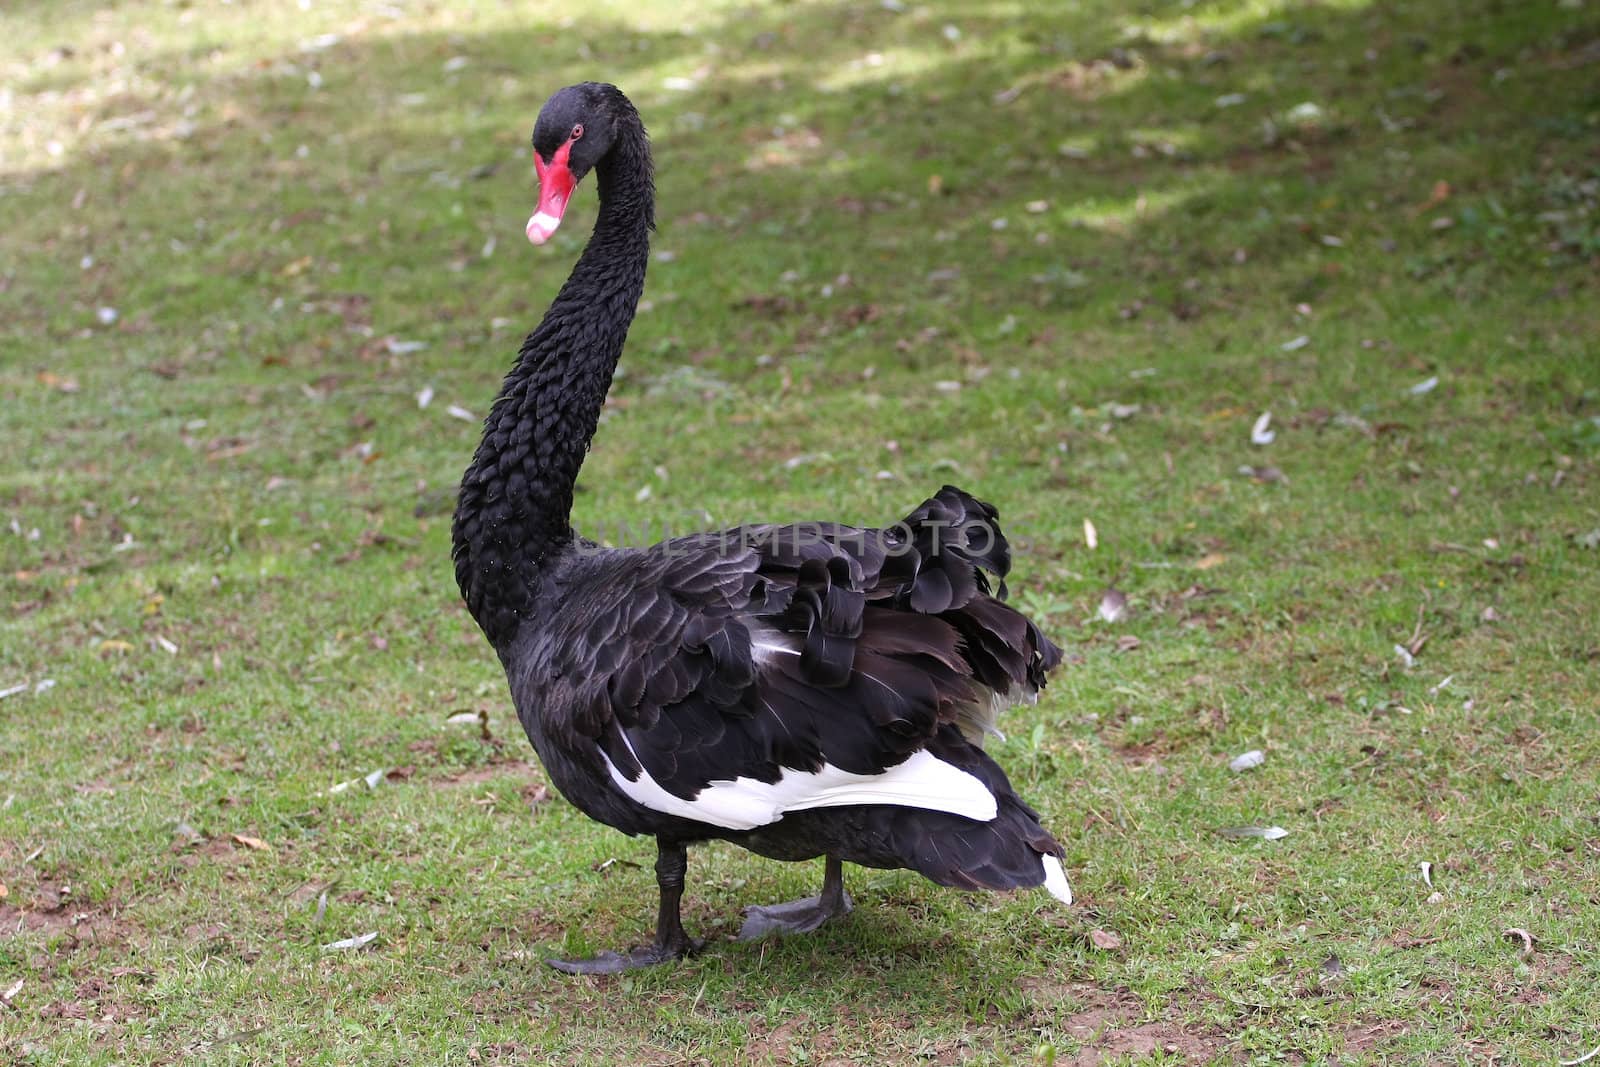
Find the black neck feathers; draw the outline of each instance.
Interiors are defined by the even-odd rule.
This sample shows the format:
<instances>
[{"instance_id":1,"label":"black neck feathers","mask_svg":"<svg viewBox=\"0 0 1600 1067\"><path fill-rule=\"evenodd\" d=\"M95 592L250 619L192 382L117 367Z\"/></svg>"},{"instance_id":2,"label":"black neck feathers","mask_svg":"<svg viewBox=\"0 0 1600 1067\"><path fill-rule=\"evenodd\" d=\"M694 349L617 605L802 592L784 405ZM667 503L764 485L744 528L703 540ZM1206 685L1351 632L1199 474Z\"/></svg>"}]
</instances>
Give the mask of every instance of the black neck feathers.
<instances>
[{"instance_id":1,"label":"black neck feathers","mask_svg":"<svg viewBox=\"0 0 1600 1067\"><path fill-rule=\"evenodd\" d=\"M540 324L527 336L485 423L483 437L462 481L453 530L456 578L471 613L501 654L532 606L541 573L553 558L572 544L571 514L575 481L591 440L643 288L654 219L654 193L648 139L635 111L619 92L617 134L609 152L595 166L600 203L598 219L587 246Z\"/></svg>"}]
</instances>

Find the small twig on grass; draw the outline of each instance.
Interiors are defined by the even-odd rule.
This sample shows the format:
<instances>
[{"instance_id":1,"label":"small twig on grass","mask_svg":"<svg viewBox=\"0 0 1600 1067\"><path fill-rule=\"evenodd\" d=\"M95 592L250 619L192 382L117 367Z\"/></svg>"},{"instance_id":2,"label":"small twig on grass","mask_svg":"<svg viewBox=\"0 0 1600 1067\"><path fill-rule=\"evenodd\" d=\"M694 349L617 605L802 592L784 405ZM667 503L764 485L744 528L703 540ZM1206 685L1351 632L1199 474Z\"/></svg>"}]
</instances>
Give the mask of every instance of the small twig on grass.
<instances>
[{"instance_id":1,"label":"small twig on grass","mask_svg":"<svg viewBox=\"0 0 1600 1067\"><path fill-rule=\"evenodd\" d=\"M1091 804L1086 804L1087 811L1091 816L1116 832L1125 834L1125 828L1121 826L1103 814Z\"/></svg>"},{"instance_id":2,"label":"small twig on grass","mask_svg":"<svg viewBox=\"0 0 1600 1067\"><path fill-rule=\"evenodd\" d=\"M1131 830L1135 832L1139 831L1139 824L1130 814L1120 799L1115 793L1105 790L1099 790L1096 794L1110 801L1116 812L1115 826L1124 831Z\"/></svg>"},{"instance_id":3,"label":"small twig on grass","mask_svg":"<svg viewBox=\"0 0 1600 1067\"><path fill-rule=\"evenodd\" d=\"M1596 1047L1584 1055L1576 1059L1558 1061L1561 1067L1576 1067L1600 1055L1600 1045Z\"/></svg>"},{"instance_id":4,"label":"small twig on grass","mask_svg":"<svg viewBox=\"0 0 1600 1067\"><path fill-rule=\"evenodd\" d=\"M1416 622L1411 635L1404 646L1412 657L1419 655L1431 636L1422 632L1427 605L1427 594L1424 590L1424 600L1419 603Z\"/></svg>"}]
</instances>

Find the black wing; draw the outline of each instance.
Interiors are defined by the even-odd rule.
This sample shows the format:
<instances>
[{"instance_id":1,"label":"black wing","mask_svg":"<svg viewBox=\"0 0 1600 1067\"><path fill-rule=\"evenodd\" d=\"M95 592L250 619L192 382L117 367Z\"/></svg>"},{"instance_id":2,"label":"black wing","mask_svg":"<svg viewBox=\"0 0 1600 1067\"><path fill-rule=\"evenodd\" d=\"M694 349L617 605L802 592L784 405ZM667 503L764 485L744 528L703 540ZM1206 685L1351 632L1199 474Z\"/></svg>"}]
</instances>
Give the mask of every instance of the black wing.
<instances>
[{"instance_id":1,"label":"black wing","mask_svg":"<svg viewBox=\"0 0 1600 1067\"><path fill-rule=\"evenodd\" d=\"M996 705L1036 692L1061 654L1030 620L1002 602L1010 551L991 507L948 485L895 526L876 531L825 523L750 527L668 541L643 552L602 553L584 563L572 602L562 606L561 672L575 687L571 730L598 746L625 782L654 781L666 795L647 807L692 803L714 782L779 783L789 771L815 775L880 775L926 749L945 724L955 724L975 744L992 724ZM787 803L802 784L790 780L783 795Z\"/></svg>"}]
</instances>

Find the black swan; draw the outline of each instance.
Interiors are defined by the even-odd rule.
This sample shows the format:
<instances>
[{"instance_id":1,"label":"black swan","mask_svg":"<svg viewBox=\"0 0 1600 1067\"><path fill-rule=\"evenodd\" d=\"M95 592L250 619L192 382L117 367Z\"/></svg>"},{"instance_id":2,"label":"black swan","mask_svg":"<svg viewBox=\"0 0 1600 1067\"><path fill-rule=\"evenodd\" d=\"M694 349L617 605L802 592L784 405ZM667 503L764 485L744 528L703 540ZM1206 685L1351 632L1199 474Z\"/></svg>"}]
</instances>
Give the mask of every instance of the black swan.
<instances>
[{"instance_id":1,"label":"black swan","mask_svg":"<svg viewBox=\"0 0 1600 1067\"><path fill-rule=\"evenodd\" d=\"M700 946L684 932L679 909L690 843L720 838L781 861L826 857L822 892L799 902L748 910L741 937L811 930L852 908L842 884L841 862L914 870L939 884L971 890L1043 886L1063 902L1072 902L1058 844L980 745L1003 706L1035 695L1062 654L1028 618L1002 603L1010 557L993 508L949 485L886 530L832 524L758 525L672 539L648 548L605 549L576 535L570 520L574 488L642 290L654 217L652 165L646 134L635 108L615 86L587 82L560 90L540 110L532 140L541 193L526 235L540 245L555 231L577 182L594 170L601 204L591 239L543 320L525 340L487 419L481 443L463 478L453 528L453 566L465 603L501 659L520 720L556 788L588 816L624 832L656 837L660 907L654 942L627 953L548 962L569 973L606 973L679 959Z\"/></svg>"}]
</instances>

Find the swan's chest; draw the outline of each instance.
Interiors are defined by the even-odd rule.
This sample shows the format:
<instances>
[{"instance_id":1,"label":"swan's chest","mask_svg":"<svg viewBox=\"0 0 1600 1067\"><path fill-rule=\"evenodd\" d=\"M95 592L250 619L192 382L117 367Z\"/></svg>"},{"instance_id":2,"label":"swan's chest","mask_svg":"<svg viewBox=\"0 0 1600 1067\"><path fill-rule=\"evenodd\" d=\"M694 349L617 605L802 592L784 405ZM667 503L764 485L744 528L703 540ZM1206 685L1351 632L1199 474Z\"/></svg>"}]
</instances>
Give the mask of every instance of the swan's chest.
<instances>
[{"instance_id":1,"label":"swan's chest","mask_svg":"<svg viewBox=\"0 0 1600 1067\"><path fill-rule=\"evenodd\" d=\"M575 695L567 679L554 672L507 670L517 715L554 789L590 818L630 834L654 834L661 829L646 809L640 808L615 787L596 743L573 728Z\"/></svg>"}]
</instances>

